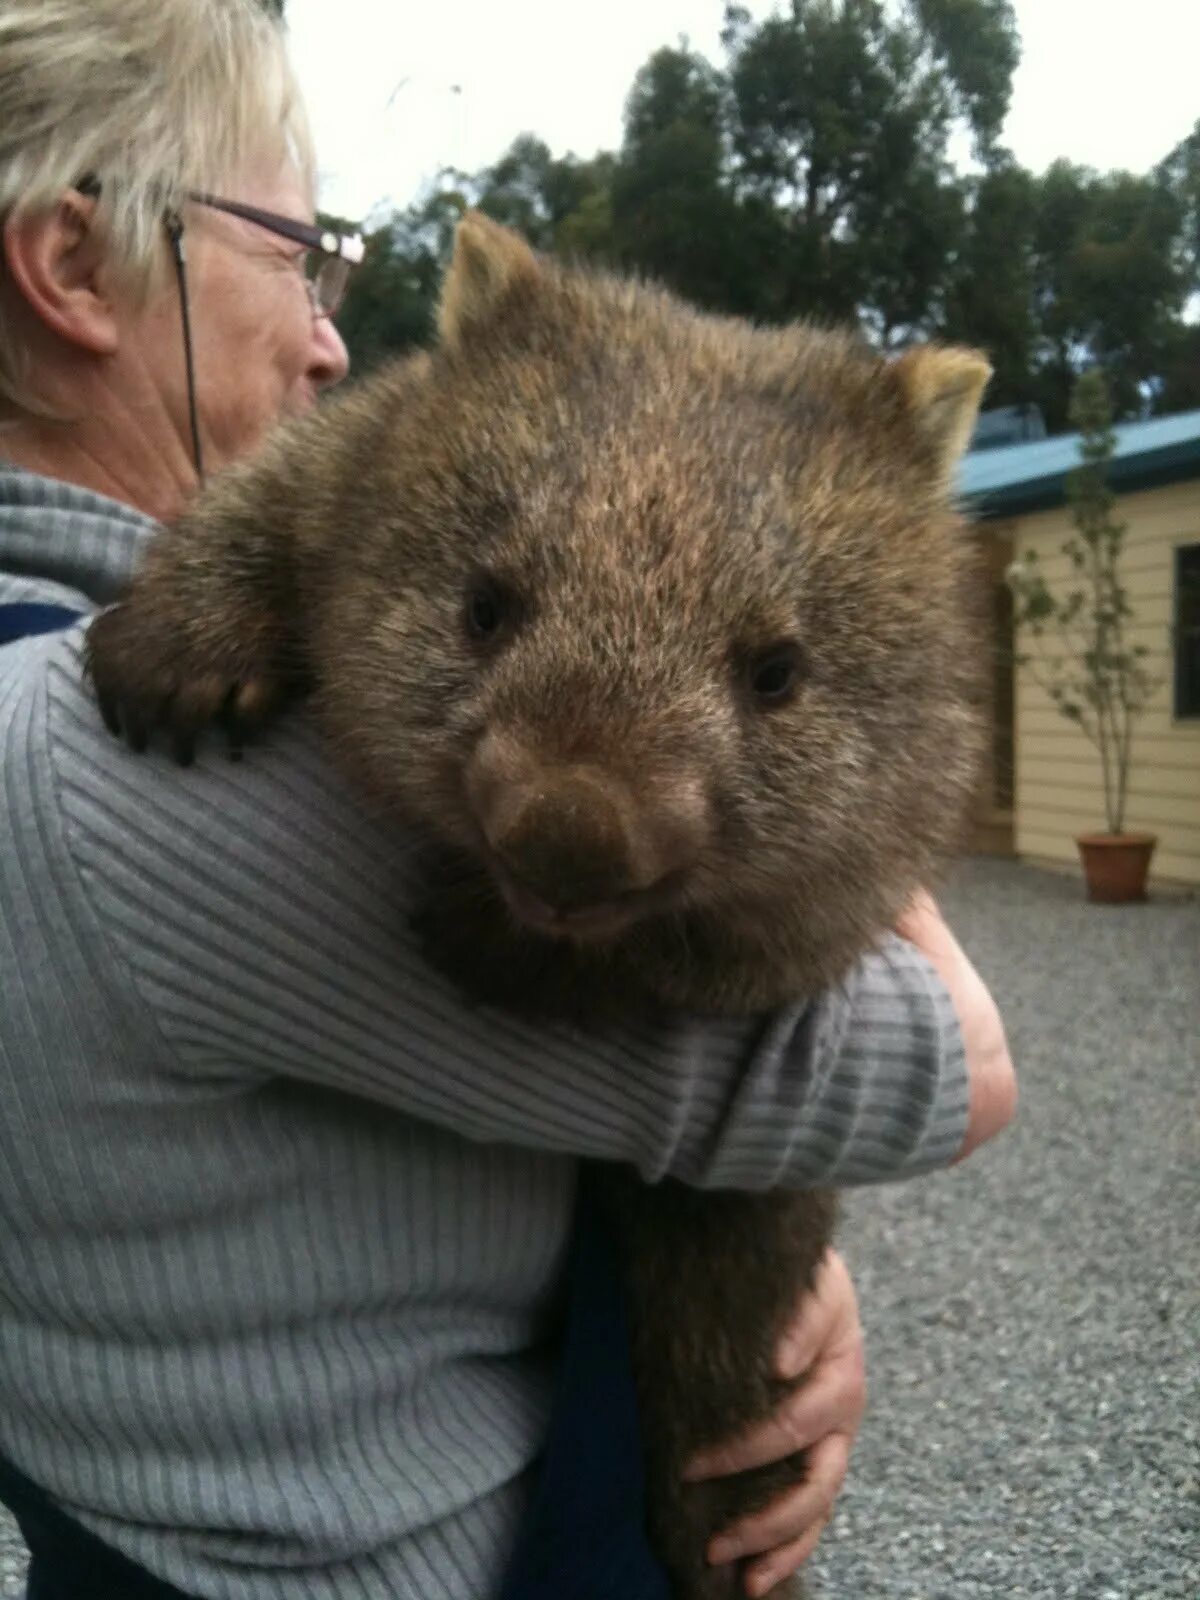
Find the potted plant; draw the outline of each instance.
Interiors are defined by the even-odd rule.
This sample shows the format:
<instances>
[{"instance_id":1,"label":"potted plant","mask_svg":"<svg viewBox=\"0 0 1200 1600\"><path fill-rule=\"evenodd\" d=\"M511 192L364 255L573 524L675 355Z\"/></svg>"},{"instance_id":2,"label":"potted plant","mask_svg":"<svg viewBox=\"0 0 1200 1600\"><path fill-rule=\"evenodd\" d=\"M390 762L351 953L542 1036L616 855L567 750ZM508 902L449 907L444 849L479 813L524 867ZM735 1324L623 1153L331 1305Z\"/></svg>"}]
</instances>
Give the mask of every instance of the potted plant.
<instances>
[{"instance_id":1,"label":"potted plant","mask_svg":"<svg viewBox=\"0 0 1200 1600\"><path fill-rule=\"evenodd\" d=\"M1081 466L1069 475L1067 487L1075 529L1061 547L1071 566L1065 592L1053 593L1040 572L1035 550L1012 564L1007 575L1014 598L1014 628L1031 646L1016 658L1046 690L1059 714L1079 727L1098 750L1102 770L1106 830L1077 837L1090 899L1112 903L1144 899L1146 880L1156 840L1154 834L1125 831L1134 724L1161 682L1145 668L1146 647L1126 640L1133 611L1119 573L1127 526L1114 516L1115 498L1106 481L1115 445L1110 398L1102 372L1094 370L1079 377L1069 413L1080 434Z\"/></svg>"}]
</instances>

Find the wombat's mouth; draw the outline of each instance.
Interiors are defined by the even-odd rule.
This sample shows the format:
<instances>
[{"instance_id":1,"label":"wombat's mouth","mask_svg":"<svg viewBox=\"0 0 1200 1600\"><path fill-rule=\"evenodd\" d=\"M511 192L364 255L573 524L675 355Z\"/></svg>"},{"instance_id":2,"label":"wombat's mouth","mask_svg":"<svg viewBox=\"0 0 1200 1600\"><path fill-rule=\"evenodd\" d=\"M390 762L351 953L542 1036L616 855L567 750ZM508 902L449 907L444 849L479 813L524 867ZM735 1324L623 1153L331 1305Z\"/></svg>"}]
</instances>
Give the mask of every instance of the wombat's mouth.
<instances>
[{"instance_id":1,"label":"wombat's mouth","mask_svg":"<svg viewBox=\"0 0 1200 1600\"><path fill-rule=\"evenodd\" d=\"M488 869L511 913L524 927L545 936L583 941L604 941L616 938L645 917L668 909L678 901L683 874L673 873L648 888L624 893L605 900L579 905L555 907L518 879L489 851Z\"/></svg>"}]
</instances>

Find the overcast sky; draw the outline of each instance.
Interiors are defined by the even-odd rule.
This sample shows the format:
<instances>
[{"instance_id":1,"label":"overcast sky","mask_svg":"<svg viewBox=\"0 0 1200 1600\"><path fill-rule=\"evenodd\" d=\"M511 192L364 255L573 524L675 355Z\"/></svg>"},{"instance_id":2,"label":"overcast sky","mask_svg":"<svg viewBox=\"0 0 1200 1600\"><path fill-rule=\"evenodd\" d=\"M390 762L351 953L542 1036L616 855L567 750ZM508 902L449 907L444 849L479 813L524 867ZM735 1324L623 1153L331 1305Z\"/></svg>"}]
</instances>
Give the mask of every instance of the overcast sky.
<instances>
[{"instance_id":1,"label":"overcast sky","mask_svg":"<svg viewBox=\"0 0 1200 1600\"><path fill-rule=\"evenodd\" d=\"M474 170L492 161L522 131L535 131L557 152L585 155L620 142L622 105L634 73L653 49L687 35L693 45L718 61L722 0L439 0L394 4L392 0L287 0L294 55L313 117L322 174L320 203L356 219L383 203L406 204L443 164ZM1146 169L1167 152L1200 119L1200 0L1015 0L1024 49L1004 138L1022 162L1038 171L1059 155L1102 168ZM751 7L760 16L773 8L761 3Z\"/></svg>"}]
</instances>

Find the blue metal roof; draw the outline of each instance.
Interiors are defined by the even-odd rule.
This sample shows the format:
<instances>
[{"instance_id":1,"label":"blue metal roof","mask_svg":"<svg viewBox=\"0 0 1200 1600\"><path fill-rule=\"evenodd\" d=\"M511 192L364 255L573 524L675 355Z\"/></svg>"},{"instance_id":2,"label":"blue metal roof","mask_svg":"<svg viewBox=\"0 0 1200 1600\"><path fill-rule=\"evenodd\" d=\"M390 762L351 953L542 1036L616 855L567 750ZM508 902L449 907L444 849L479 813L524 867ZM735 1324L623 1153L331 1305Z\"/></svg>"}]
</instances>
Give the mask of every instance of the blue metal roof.
<instances>
[{"instance_id":1,"label":"blue metal roof","mask_svg":"<svg viewBox=\"0 0 1200 1600\"><path fill-rule=\"evenodd\" d=\"M960 464L957 492L977 517L1011 516L1064 504L1066 476L1080 464L1078 433L966 454ZM1200 476L1200 409L1172 416L1116 425L1117 443L1109 474L1110 485L1117 491L1129 492Z\"/></svg>"}]
</instances>

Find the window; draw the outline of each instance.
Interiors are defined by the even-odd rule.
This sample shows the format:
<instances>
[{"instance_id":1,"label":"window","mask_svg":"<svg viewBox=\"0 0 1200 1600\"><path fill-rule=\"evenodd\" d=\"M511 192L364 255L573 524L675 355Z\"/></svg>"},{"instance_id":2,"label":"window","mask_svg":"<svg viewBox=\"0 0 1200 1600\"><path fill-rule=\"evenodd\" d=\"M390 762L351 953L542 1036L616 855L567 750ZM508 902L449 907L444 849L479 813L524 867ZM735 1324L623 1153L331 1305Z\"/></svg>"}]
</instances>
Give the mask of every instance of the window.
<instances>
[{"instance_id":1,"label":"window","mask_svg":"<svg viewBox=\"0 0 1200 1600\"><path fill-rule=\"evenodd\" d=\"M1175 617L1174 640L1175 680L1174 709L1176 718L1200 718L1200 543L1176 547L1175 555Z\"/></svg>"}]
</instances>

